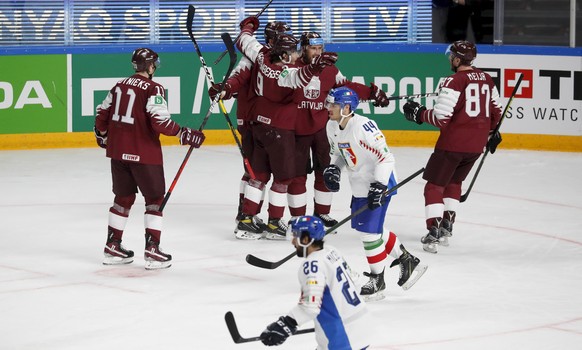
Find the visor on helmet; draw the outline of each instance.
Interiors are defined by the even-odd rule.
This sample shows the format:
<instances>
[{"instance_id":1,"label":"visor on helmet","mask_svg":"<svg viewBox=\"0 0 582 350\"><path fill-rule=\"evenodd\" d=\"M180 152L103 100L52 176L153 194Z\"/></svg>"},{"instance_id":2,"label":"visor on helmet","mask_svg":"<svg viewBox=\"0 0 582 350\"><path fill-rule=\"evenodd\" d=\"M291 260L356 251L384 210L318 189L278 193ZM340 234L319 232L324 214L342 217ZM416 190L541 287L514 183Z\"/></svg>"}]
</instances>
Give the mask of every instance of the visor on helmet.
<instances>
[{"instance_id":1,"label":"visor on helmet","mask_svg":"<svg viewBox=\"0 0 582 350\"><path fill-rule=\"evenodd\" d=\"M324 43L323 38L309 38L309 45L311 46L320 45L324 45Z\"/></svg>"},{"instance_id":2,"label":"visor on helmet","mask_svg":"<svg viewBox=\"0 0 582 350\"><path fill-rule=\"evenodd\" d=\"M334 104L340 105L338 104L340 103L336 103L333 95L328 95L325 101L324 102L324 108L328 109L332 108Z\"/></svg>"}]
</instances>

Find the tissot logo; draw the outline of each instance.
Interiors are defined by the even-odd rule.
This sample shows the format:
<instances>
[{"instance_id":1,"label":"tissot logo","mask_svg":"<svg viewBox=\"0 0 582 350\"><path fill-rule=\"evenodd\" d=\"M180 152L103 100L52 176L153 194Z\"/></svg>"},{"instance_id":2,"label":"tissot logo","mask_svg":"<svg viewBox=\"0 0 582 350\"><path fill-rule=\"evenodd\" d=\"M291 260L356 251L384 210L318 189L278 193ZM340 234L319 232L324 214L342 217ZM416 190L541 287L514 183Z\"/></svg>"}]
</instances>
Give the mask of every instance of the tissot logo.
<instances>
[{"instance_id":1,"label":"tissot logo","mask_svg":"<svg viewBox=\"0 0 582 350\"><path fill-rule=\"evenodd\" d=\"M547 98L554 100L558 100L562 98L566 98L578 101L582 100L582 71L554 70L544 69L538 70L505 68L507 69L491 68L480 68L484 71L491 75L495 84L498 88L502 97L506 98L510 97L516 84L520 74L524 76L521 84L515 96L516 98L531 99L534 97L534 78L537 83L536 97ZM568 86L571 84L572 89L564 89L563 86Z\"/></svg>"},{"instance_id":2,"label":"tissot logo","mask_svg":"<svg viewBox=\"0 0 582 350\"><path fill-rule=\"evenodd\" d=\"M506 98L510 97L517 82L520 74L525 75L515 96L517 98L533 98L533 70L525 69L514 69L484 68L480 68L490 75L498 89L501 96Z\"/></svg>"}]
</instances>

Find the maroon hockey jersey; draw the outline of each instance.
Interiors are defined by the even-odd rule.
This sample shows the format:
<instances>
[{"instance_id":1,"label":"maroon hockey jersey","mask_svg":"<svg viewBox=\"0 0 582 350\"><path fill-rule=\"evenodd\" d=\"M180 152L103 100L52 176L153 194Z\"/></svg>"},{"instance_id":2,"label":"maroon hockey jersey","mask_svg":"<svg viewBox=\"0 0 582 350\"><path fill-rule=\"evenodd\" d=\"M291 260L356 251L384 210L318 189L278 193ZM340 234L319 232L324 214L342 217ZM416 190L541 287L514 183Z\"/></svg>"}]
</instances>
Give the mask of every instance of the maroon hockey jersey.
<instances>
[{"instance_id":1,"label":"maroon hockey jersey","mask_svg":"<svg viewBox=\"0 0 582 350\"><path fill-rule=\"evenodd\" d=\"M97 114L95 124L99 131L108 131L106 156L114 159L146 164L162 164L163 160L161 146L159 138L160 134L171 136L177 135L180 129L179 125L172 120L168 110L163 86L139 74L135 74L118 82L109 92L107 96L97 108Z\"/></svg>"},{"instance_id":2,"label":"maroon hockey jersey","mask_svg":"<svg viewBox=\"0 0 582 350\"><path fill-rule=\"evenodd\" d=\"M235 69L226 82L231 85L232 92L236 94L237 102L237 125L240 127L245 125L250 121L249 112L250 102L254 96L251 92L249 87L252 66L252 62L245 56L243 56Z\"/></svg>"},{"instance_id":3,"label":"maroon hockey jersey","mask_svg":"<svg viewBox=\"0 0 582 350\"><path fill-rule=\"evenodd\" d=\"M370 87L365 85L349 81L339 70L335 65L325 67L319 76L313 76L308 84L304 88L294 90L293 100L297 109L295 131L297 135L310 135L315 133L326 127L328 119L328 111L324 108L324 103L330 90L341 86L345 86L355 91L361 100L367 100L370 94ZM302 60L297 60L297 67L302 67L306 65Z\"/></svg>"},{"instance_id":4,"label":"maroon hockey jersey","mask_svg":"<svg viewBox=\"0 0 582 350\"><path fill-rule=\"evenodd\" d=\"M293 90L304 87L310 80L313 75L310 70L305 67L298 69L293 65L282 65L272 62L270 58L270 48L262 45L249 33L243 30L236 44L238 49L253 63L250 79L250 94L257 96L250 100L249 111L251 115L251 120L286 130L295 130L295 115L296 107L293 103Z\"/></svg>"},{"instance_id":5,"label":"maroon hockey jersey","mask_svg":"<svg viewBox=\"0 0 582 350\"><path fill-rule=\"evenodd\" d=\"M489 131L494 129L501 119L501 107L499 103L499 93L490 75L476 68L469 70L460 71L446 78L440 88L434 108L425 110L421 117L423 121L440 128L440 135L435 146L436 149L457 152L478 153L482 152L488 140Z\"/></svg>"}]
</instances>

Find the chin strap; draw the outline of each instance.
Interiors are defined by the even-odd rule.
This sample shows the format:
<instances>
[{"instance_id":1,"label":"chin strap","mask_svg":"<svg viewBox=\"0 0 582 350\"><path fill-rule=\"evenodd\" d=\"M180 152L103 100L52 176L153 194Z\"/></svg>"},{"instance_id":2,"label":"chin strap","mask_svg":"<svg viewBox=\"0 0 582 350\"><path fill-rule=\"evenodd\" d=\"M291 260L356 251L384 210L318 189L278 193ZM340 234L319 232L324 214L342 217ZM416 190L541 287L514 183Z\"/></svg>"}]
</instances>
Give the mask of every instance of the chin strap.
<instances>
[{"instance_id":1,"label":"chin strap","mask_svg":"<svg viewBox=\"0 0 582 350\"><path fill-rule=\"evenodd\" d=\"M288 55L288 61L285 61L283 57L280 55L279 57L282 63L286 64L290 64L291 62L291 55Z\"/></svg>"},{"instance_id":2,"label":"chin strap","mask_svg":"<svg viewBox=\"0 0 582 350\"><path fill-rule=\"evenodd\" d=\"M297 240L297 244L301 247L303 248L303 257L307 257L307 249L314 241L314 239L312 238L309 243L305 245L301 244L301 243L300 239Z\"/></svg>"},{"instance_id":3,"label":"chin strap","mask_svg":"<svg viewBox=\"0 0 582 350\"><path fill-rule=\"evenodd\" d=\"M345 116L341 110L340 109L340 114L341 118L338 122L341 128L343 129L342 124L345 119L346 118L350 117L355 113L352 111L350 111L350 113L346 115Z\"/></svg>"}]
</instances>

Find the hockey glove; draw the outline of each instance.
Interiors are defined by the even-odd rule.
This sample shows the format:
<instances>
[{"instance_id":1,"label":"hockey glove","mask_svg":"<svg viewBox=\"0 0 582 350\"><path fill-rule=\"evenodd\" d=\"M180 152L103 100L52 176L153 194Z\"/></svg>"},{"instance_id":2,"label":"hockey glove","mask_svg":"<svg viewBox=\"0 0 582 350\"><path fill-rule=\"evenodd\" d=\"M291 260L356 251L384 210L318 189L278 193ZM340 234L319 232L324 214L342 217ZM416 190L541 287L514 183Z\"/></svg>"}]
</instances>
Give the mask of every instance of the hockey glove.
<instances>
[{"instance_id":1,"label":"hockey glove","mask_svg":"<svg viewBox=\"0 0 582 350\"><path fill-rule=\"evenodd\" d=\"M297 330L297 322L292 317L288 316L281 316L277 321L272 323L261 333L260 338L263 344L269 346L279 345L283 344L288 337L294 334Z\"/></svg>"},{"instance_id":2,"label":"hockey glove","mask_svg":"<svg viewBox=\"0 0 582 350\"><path fill-rule=\"evenodd\" d=\"M260 23L258 18L254 16L249 16L240 22L239 26L241 30L249 31L252 35L259 27ZM252 25L252 27L248 26L246 25Z\"/></svg>"},{"instance_id":3,"label":"hockey glove","mask_svg":"<svg viewBox=\"0 0 582 350\"><path fill-rule=\"evenodd\" d=\"M310 69L313 74L318 74L322 72L325 67L333 65L337 62L338 57L337 53L333 52L323 52L321 55L314 57L310 65Z\"/></svg>"},{"instance_id":4,"label":"hockey glove","mask_svg":"<svg viewBox=\"0 0 582 350\"><path fill-rule=\"evenodd\" d=\"M375 182L370 184L370 186L367 199L368 199L368 209L373 210L383 205L385 198L385 193L387 190L387 186L379 182Z\"/></svg>"},{"instance_id":5,"label":"hockey glove","mask_svg":"<svg viewBox=\"0 0 582 350\"><path fill-rule=\"evenodd\" d=\"M95 125L94 128L94 132L98 146L105 149L107 148L107 133L106 131L103 135L99 130L98 131Z\"/></svg>"},{"instance_id":6,"label":"hockey glove","mask_svg":"<svg viewBox=\"0 0 582 350\"><path fill-rule=\"evenodd\" d=\"M182 127L180 134L180 143L183 145L190 145L195 148L199 148L205 139L205 135L200 131L191 129L186 127Z\"/></svg>"},{"instance_id":7,"label":"hockey glove","mask_svg":"<svg viewBox=\"0 0 582 350\"><path fill-rule=\"evenodd\" d=\"M486 145L486 149L492 154L495 153L497 146L501 143L502 139L501 135L499 131L495 132L491 131L489 138L489 139Z\"/></svg>"},{"instance_id":8,"label":"hockey glove","mask_svg":"<svg viewBox=\"0 0 582 350\"><path fill-rule=\"evenodd\" d=\"M410 100L403 106L403 108L404 114L407 120L412 121L410 122L415 122L419 125L423 123L421 118L422 114L422 112L427 108L414 101Z\"/></svg>"},{"instance_id":9,"label":"hockey glove","mask_svg":"<svg viewBox=\"0 0 582 350\"><path fill-rule=\"evenodd\" d=\"M390 101L387 96L386 93L373 83L371 83L370 93L369 100L374 100L373 106L377 107L385 107L389 106Z\"/></svg>"},{"instance_id":10,"label":"hockey glove","mask_svg":"<svg viewBox=\"0 0 582 350\"><path fill-rule=\"evenodd\" d=\"M221 99L223 100L227 100L233 97L232 89L230 84L229 83L225 83L224 87L222 90L222 95ZM222 83L213 83L211 87L209 88L208 92L211 99L212 100L213 100L221 89L222 85Z\"/></svg>"},{"instance_id":11,"label":"hockey glove","mask_svg":"<svg viewBox=\"0 0 582 350\"><path fill-rule=\"evenodd\" d=\"M330 165L324 169L323 173L323 177L325 186L329 191L334 192L338 192L340 188L341 170L337 165Z\"/></svg>"}]
</instances>

